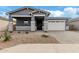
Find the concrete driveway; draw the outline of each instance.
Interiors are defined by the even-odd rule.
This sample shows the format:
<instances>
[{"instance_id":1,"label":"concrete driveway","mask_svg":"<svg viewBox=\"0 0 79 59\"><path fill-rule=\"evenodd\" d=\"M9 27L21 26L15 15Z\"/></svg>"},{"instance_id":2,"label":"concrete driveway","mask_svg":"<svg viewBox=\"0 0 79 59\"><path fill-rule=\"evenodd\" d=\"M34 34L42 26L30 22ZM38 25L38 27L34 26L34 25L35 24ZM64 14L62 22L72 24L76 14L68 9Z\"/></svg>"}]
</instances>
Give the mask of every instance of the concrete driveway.
<instances>
[{"instance_id":1,"label":"concrete driveway","mask_svg":"<svg viewBox=\"0 0 79 59\"><path fill-rule=\"evenodd\" d=\"M65 44L75 44L79 43L79 32L77 31L55 31L51 32L48 32L48 34L55 37L60 43Z\"/></svg>"}]
</instances>

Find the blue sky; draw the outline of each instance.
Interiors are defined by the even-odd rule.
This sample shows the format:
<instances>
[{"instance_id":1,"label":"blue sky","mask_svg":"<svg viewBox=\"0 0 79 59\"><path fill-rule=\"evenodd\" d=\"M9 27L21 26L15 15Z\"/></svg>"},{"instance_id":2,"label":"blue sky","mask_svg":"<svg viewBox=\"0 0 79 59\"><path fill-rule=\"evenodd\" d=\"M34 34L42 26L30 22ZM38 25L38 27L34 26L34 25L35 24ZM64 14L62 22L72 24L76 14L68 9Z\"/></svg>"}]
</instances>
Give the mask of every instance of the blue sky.
<instances>
[{"instance_id":1,"label":"blue sky","mask_svg":"<svg viewBox=\"0 0 79 59\"><path fill-rule=\"evenodd\" d=\"M44 10L49 11L51 13L50 17L71 17L72 18L79 17L79 6L26 6L26 7L30 7ZM0 16L7 17L6 12L7 12L18 9L19 8L23 7L25 6L0 6Z\"/></svg>"}]
</instances>

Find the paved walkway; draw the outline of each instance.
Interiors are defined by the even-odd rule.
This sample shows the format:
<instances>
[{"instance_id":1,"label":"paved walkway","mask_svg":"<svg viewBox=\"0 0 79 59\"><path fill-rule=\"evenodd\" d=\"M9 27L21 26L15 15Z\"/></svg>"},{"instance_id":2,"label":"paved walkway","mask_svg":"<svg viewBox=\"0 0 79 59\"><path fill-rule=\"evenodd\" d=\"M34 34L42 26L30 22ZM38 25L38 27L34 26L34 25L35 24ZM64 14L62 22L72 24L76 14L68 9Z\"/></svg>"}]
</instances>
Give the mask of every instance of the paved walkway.
<instances>
[{"instance_id":1,"label":"paved walkway","mask_svg":"<svg viewBox=\"0 0 79 59\"><path fill-rule=\"evenodd\" d=\"M19 45L9 48L4 49L0 51L0 52L5 53L9 53L7 52L12 53L52 53L52 52L56 53L60 53L60 52L64 53L65 51L65 53L72 52L74 53L78 52L79 54L79 44L22 44L20 45Z\"/></svg>"}]
</instances>

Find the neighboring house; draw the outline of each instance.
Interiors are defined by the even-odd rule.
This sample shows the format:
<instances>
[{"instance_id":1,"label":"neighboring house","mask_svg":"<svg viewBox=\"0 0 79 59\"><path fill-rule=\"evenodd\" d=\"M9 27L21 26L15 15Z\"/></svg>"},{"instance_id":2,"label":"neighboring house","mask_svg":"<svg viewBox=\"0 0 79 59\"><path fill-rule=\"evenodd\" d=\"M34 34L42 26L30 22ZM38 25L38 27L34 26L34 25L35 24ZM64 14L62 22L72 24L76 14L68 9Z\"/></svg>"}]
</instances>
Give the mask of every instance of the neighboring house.
<instances>
[{"instance_id":1,"label":"neighboring house","mask_svg":"<svg viewBox=\"0 0 79 59\"><path fill-rule=\"evenodd\" d=\"M8 23L9 23L7 18L3 17L0 16L0 31L3 31L7 29Z\"/></svg>"},{"instance_id":2,"label":"neighboring house","mask_svg":"<svg viewBox=\"0 0 79 59\"><path fill-rule=\"evenodd\" d=\"M69 21L69 24L70 30L79 30L79 17L75 18L74 18Z\"/></svg>"},{"instance_id":3,"label":"neighboring house","mask_svg":"<svg viewBox=\"0 0 79 59\"><path fill-rule=\"evenodd\" d=\"M62 17L49 17L50 13L46 11L38 9L30 8L23 7L25 8L21 8L10 12L8 12L9 18L9 25L8 30L10 31L14 31L13 26L13 18L17 19L16 20L15 30L20 31L18 30L23 31L28 31L26 30L31 31L36 31L40 30L45 31L60 30L66 30L66 20L68 20L68 18Z\"/></svg>"}]
</instances>

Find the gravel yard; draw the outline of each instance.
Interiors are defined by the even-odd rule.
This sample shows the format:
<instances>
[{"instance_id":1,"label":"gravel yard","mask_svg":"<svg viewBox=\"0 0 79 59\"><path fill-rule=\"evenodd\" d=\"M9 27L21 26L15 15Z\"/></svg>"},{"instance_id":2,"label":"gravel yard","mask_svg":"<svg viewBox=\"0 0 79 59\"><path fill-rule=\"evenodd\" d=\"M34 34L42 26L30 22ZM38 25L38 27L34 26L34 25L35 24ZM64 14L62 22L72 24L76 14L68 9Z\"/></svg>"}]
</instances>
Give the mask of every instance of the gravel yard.
<instances>
[{"instance_id":1,"label":"gravel yard","mask_svg":"<svg viewBox=\"0 0 79 59\"><path fill-rule=\"evenodd\" d=\"M10 41L5 42L1 42L0 40L0 49L2 49L10 47L21 44L62 44L60 45L65 44L79 44L79 32L77 31L55 31L51 32L28 32L30 33L22 32L21 33L15 32L11 33L12 40L11 38ZM1 32L0 32L1 35L3 33Z\"/></svg>"},{"instance_id":2,"label":"gravel yard","mask_svg":"<svg viewBox=\"0 0 79 59\"><path fill-rule=\"evenodd\" d=\"M4 42L0 41L0 49L6 48L20 44L47 44L51 43L54 44L58 44L59 42L54 38L56 37L50 36L49 35L45 33L42 33L38 32L40 33L34 32L27 33L23 32L19 33L17 32L13 32L12 34L11 32L11 37L13 37L9 40L11 41ZM1 32L0 32L1 34L3 33Z\"/></svg>"}]
</instances>

